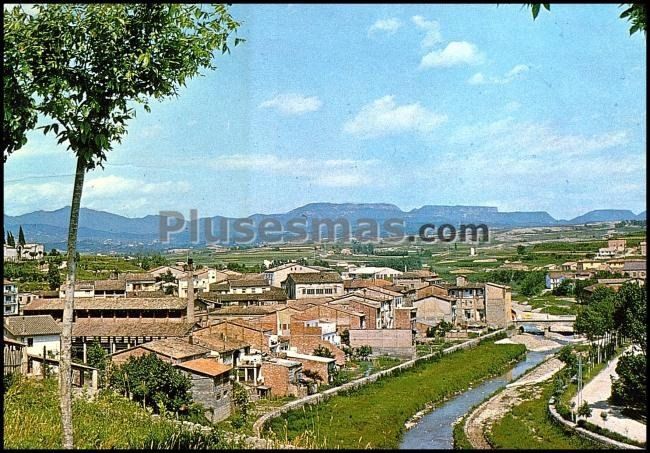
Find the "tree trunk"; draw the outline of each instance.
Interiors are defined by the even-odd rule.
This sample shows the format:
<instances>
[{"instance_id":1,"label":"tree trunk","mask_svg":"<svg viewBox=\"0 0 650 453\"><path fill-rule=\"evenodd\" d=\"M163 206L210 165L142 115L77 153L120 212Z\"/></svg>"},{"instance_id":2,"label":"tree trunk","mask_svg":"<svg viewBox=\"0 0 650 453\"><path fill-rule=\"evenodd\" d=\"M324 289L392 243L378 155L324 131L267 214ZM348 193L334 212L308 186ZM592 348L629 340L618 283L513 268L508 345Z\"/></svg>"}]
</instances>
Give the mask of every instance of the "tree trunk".
<instances>
[{"instance_id":1,"label":"tree trunk","mask_svg":"<svg viewBox=\"0 0 650 453\"><path fill-rule=\"evenodd\" d=\"M72 380L71 357L73 312L74 306L74 290L76 278L76 263L75 258L80 205L86 168L86 162L82 157L78 157L74 183L69 224L67 252L67 270L66 295L63 313L59 375L60 401L61 417L63 438L62 443L64 449L73 449L72 402Z\"/></svg>"}]
</instances>

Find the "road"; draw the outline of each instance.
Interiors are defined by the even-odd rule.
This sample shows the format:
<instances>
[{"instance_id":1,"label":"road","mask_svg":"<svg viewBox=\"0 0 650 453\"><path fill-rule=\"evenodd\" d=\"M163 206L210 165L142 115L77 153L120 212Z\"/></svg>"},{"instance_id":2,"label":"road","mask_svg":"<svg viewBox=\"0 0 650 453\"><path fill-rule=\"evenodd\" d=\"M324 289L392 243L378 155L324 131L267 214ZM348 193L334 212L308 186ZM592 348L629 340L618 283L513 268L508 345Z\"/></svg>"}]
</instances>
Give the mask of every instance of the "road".
<instances>
[{"instance_id":1,"label":"road","mask_svg":"<svg viewBox=\"0 0 650 453\"><path fill-rule=\"evenodd\" d=\"M621 414L621 408L609 404L608 399L611 395L611 387L612 377L617 378L618 376L615 370L617 364L620 356L618 356L609 363L600 373L584 386L582 399L588 403L592 410L592 415L586 420L594 424L618 433L633 440L641 442L646 442L646 425L638 421L625 416ZM603 420L601 416L602 411L608 413L607 419ZM571 401L575 401L577 406L577 396Z\"/></svg>"}]
</instances>

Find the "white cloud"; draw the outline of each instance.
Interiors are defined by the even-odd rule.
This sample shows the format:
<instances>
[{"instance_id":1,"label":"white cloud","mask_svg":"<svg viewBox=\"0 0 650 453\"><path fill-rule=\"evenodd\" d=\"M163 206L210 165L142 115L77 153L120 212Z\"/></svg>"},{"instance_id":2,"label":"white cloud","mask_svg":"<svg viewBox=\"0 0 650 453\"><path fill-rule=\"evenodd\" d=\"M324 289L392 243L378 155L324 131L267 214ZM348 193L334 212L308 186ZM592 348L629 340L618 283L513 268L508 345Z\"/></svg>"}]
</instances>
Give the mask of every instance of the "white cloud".
<instances>
[{"instance_id":1,"label":"white cloud","mask_svg":"<svg viewBox=\"0 0 650 453\"><path fill-rule=\"evenodd\" d=\"M517 78L522 74L528 71L529 67L523 64L518 64L510 70L500 77L485 77L481 72L475 73L469 80L468 78L468 83L473 85L488 84L506 84L511 82Z\"/></svg>"},{"instance_id":2,"label":"white cloud","mask_svg":"<svg viewBox=\"0 0 650 453\"><path fill-rule=\"evenodd\" d=\"M425 37L423 39L421 43L421 47L431 47L438 43L442 42L442 38L440 30L440 26L438 22L434 20L427 21L423 16L416 15L412 17L412 21L418 28L426 31Z\"/></svg>"},{"instance_id":3,"label":"white cloud","mask_svg":"<svg viewBox=\"0 0 650 453\"><path fill-rule=\"evenodd\" d=\"M486 156L491 154L510 155L515 159L530 157L534 158L552 155L567 157L583 157L591 153L627 144L630 140L627 131L623 130L606 132L588 136L577 134L564 134L556 130L548 124L527 122L515 122L513 118L509 117L488 123L480 123L475 125L459 127L450 135L448 140L451 144L466 145L481 145L476 148L484 152Z\"/></svg>"},{"instance_id":4,"label":"white cloud","mask_svg":"<svg viewBox=\"0 0 650 453\"><path fill-rule=\"evenodd\" d=\"M483 63L485 57L478 49L476 45L465 41L451 41L444 49L432 51L422 57L420 65L421 68L438 67L448 67L466 64L469 65L475 65Z\"/></svg>"},{"instance_id":5,"label":"white cloud","mask_svg":"<svg viewBox=\"0 0 650 453\"><path fill-rule=\"evenodd\" d=\"M316 96L305 96L295 93L286 93L282 94L278 94L273 98L260 103L259 108L273 108L286 115L299 115L318 110L322 105L322 101Z\"/></svg>"},{"instance_id":6,"label":"white cloud","mask_svg":"<svg viewBox=\"0 0 650 453\"><path fill-rule=\"evenodd\" d=\"M382 19L378 20L369 28L368 33L369 36L379 32L383 32L390 35L395 33L402 25L400 20L396 18L389 18L387 19Z\"/></svg>"},{"instance_id":7,"label":"white cloud","mask_svg":"<svg viewBox=\"0 0 650 453\"><path fill-rule=\"evenodd\" d=\"M322 160L300 157L286 157L268 153L270 154L235 154L218 158L212 165L217 171L248 171L252 173L289 176L295 176L303 179L305 183L325 187L350 187L368 184L375 181L376 169L380 163L377 159L364 160L346 159L330 159Z\"/></svg>"},{"instance_id":8,"label":"white cloud","mask_svg":"<svg viewBox=\"0 0 650 453\"><path fill-rule=\"evenodd\" d=\"M85 182L81 205L85 207L112 212L125 215L141 215L140 208L147 207L146 211L150 212L152 207L163 208L160 202L166 200L174 200L176 195L190 192L191 186L187 181L168 181L145 183L141 180L112 175L90 178ZM42 183L24 182L5 184L4 189L5 197L11 200L13 210L17 212L30 212L36 207L47 206L56 209L70 204L72 193L72 179L66 182L56 181Z\"/></svg>"},{"instance_id":9,"label":"white cloud","mask_svg":"<svg viewBox=\"0 0 650 453\"><path fill-rule=\"evenodd\" d=\"M511 101L506 104L504 108L506 110L505 111L510 113L518 110L521 106L521 105L519 102L515 101Z\"/></svg>"},{"instance_id":10,"label":"white cloud","mask_svg":"<svg viewBox=\"0 0 650 453\"><path fill-rule=\"evenodd\" d=\"M411 131L422 133L430 132L438 126L447 120L447 116L430 111L418 102L411 104L397 105L392 95L388 95L374 101L362 107L360 111L355 117L344 124L343 130L350 134L359 136L363 138L368 138Z\"/></svg>"}]
</instances>

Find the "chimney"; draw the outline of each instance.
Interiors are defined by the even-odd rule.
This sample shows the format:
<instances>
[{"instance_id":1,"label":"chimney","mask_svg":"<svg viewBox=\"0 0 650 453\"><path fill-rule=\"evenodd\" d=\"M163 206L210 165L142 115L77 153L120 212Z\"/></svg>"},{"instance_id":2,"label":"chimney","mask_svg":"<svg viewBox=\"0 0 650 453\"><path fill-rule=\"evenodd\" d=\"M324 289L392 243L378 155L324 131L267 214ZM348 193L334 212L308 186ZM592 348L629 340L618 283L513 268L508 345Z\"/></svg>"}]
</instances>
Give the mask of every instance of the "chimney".
<instances>
[{"instance_id":1,"label":"chimney","mask_svg":"<svg viewBox=\"0 0 650 453\"><path fill-rule=\"evenodd\" d=\"M460 275L456 277L456 285L459 286L465 286L467 282L466 276L462 275Z\"/></svg>"},{"instance_id":2,"label":"chimney","mask_svg":"<svg viewBox=\"0 0 650 453\"><path fill-rule=\"evenodd\" d=\"M187 267L188 276L187 299L187 318L188 322L195 322L194 309L194 297L193 274L193 262L192 258L188 258Z\"/></svg>"}]
</instances>

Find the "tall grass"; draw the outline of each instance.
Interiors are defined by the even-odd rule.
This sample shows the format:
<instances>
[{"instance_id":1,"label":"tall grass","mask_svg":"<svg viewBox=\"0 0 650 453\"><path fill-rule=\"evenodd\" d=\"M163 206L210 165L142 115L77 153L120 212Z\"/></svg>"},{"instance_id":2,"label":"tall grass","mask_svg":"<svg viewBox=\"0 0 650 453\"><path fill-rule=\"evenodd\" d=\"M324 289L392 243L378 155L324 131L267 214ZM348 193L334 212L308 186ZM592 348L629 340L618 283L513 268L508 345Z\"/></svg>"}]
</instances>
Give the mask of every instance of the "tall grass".
<instances>
[{"instance_id":1,"label":"tall grass","mask_svg":"<svg viewBox=\"0 0 650 453\"><path fill-rule=\"evenodd\" d=\"M500 374L512 363L525 355L525 347L521 345L496 345L491 342L482 344L473 349L463 351L421 362L411 368L380 379L374 383L335 396L320 404L307 406L287 413L270 421L266 428L266 432L293 442L308 438L310 445L326 448L396 448L404 431L404 424L412 415L424 408L427 403L441 401L488 377Z\"/></svg>"},{"instance_id":2,"label":"tall grass","mask_svg":"<svg viewBox=\"0 0 650 453\"><path fill-rule=\"evenodd\" d=\"M111 392L103 392L92 401L81 398L75 400L73 406L73 424L75 436L75 448L88 449L124 449L129 448L192 449L228 448L229 444L221 437L221 433L214 431L207 433L189 430L163 418L154 419L140 406ZM61 449L61 428L57 382L54 378L43 380L22 380L11 387L4 396L4 449Z\"/></svg>"},{"instance_id":3,"label":"tall grass","mask_svg":"<svg viewBox=\"0 0 650 453\"><path fill-rule=\"evenodd\" d=\"M599 449L603 448L600 444L581 437L576 434L566 430L551 419L547 408L549 399L553 392L553 383L551 379L542 385L542 390L537 398L531 398L512 408L510 412L495 423L487 434L490 444L497 449Z\"/></svg>"}]
</instances>

